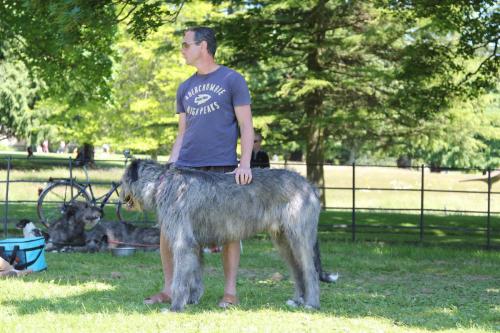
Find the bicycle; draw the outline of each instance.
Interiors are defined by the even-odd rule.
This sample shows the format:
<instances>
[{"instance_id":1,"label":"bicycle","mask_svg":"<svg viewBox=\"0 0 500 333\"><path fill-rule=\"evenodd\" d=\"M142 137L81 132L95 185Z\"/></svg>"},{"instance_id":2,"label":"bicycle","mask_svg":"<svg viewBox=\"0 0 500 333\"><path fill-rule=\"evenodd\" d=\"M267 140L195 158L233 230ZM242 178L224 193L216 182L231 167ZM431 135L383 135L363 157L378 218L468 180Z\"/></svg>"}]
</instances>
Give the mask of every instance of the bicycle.
<instances>
[{"instance_id":1,"label":"bicycle","mask_svg":"<svg viewBox=\"0 0 500 333\"><path fill-rule=\"evenodd\" d=\"M83 165L86 181L84 182L79 182L74 178L50 178L47 187L42 190L37 201L37 214L41 223L48 228L49 224L58 219L65 210L71 203L79 201L84 201L89 203L94 206L98 205L104 215L104 209L107 204L112 204L116 205L115 212L118 221L147 221L146 215L142 212L132 212L122 209L122 203L119 199L115 202L110 202L110 198L115 194L119 197L118 188L122 185L113 181L109 190L100 196L96 197L89 179L87 167ZM132 155L125 153L126 158L125 165ZM142 219L137 218L142 215Z\"/></svg>"}]
</instances>

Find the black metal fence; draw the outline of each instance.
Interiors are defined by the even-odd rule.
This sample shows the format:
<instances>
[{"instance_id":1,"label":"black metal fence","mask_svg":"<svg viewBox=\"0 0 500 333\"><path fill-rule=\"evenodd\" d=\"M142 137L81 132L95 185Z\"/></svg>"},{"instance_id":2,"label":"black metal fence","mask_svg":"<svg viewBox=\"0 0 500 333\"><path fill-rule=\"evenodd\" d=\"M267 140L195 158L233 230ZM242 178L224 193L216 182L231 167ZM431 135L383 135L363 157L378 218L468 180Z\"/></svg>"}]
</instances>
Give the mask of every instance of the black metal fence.
<instances>
[{"instance_id":1,"label":"black metal fence","mask_svg":"<svg viewBox=\"0 0 500 333\"><path fill-rule=\"evenodd\" d=\"M473 189L463 189L437 188L427 184L427 178L436 178L425 165L404 169L393 166L369 165L342 165L324 164L325 169L341 171L338 177L344 184L337 184L337 178L331 180L327 179L323 190L327 199L324 209L326 213L333 211L349 213L349 220L322 223L321 226L329 230L340 230L350 234L350 238L354 241L370 230L377 230L378 235L388 233L390 229L404 229L416 231L419 238L414 241L423 242L426 238L426 232L430 230L462 231L466 234L471 233L483 235L483 245L487 248L497 247L492 245L500 244L500 209L499 192L494 190L500 184L498 175L493 176L498 170L441 168L441 174L458 173L464 176L472 174L475 178L480 174L477 184ZM28 183L38 187L38 192L48 180L40 179L12 179L12 171L21 169L28 170L34 166L38 170L59 166L68 170L68 177L72 177L75 166L74 161L70 158L66 160L42 158L29 161L25 158L7 157L0 164L0 175L3 170L5 175L0 178L0 199L2 203L4 236L8 235L8 224L21 216L8 209L14 205L25 205L36 209L37 197L14 199L10 197L12 186L21 183ZM449 198L460 195L474 195L487 203L485 209L469 209L476 204L469 204L462 209L452 208L440 208L430 204L432 194L446 194ZM363 200L357 197L371 193L382 198L388 191L402 196L406 193L418 194L418 199L414 198L404 199L405 207L386 207L379 205L364 205ZM395 225L384 222L376 224L366 223L364 213L387 213L386 221L395 213L406 213L419 218L415 225ZM398 181L398 172L404 171L413 178L413 187L391 186L379 186L377 181L366 184L366 179L377 177L378 170L385 170L394 181ZM438 215L450 216L465 215L474 215L474 226L465 225L445 225L437 226L426 223L426 219ZM270 163L273 168L290 168L305 173L306 163L285 161ZM96 171L110 167L123 167L125 160L99 160ZM112 182L90 182L94 184L106 185ZM36 212L30 212L28 217L36 218ZM118 181L122 174L117 174L114 181ZM360 178L359 173L365 173ZM340 200L340 205L334 204Z\"/></svg>"}]
</instances>

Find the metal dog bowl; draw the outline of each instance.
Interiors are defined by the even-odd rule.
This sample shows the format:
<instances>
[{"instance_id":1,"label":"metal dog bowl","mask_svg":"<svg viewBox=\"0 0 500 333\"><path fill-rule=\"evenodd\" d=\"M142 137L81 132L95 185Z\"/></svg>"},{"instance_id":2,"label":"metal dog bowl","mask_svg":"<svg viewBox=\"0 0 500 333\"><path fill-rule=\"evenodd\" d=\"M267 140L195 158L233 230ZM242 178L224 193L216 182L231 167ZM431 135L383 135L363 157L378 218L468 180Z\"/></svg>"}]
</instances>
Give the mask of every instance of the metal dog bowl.
<instances>
[{"instance_id":1,"label":"metal dog bowl","mask_svg":"<svg viewBox=\"0 0 500 333\"><path fill-rule=\"evenodd\" d=\"M111 251L113 256L123 257L125 256L129 256L135 253L136 249L137 248L131 247L119 247L117 248L112 248Z\"/></svg>"}]
</instances>

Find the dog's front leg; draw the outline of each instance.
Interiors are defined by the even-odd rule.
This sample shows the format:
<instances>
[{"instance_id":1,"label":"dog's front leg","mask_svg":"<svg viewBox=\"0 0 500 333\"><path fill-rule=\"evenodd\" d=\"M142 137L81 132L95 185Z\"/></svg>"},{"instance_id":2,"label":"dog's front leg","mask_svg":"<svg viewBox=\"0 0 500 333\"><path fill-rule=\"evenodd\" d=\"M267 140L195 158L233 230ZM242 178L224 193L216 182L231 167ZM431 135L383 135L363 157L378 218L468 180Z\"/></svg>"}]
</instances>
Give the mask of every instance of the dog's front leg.
<instances>
[{"instance_id":1,"label":"dog's front leg","mask_svg":"<svg viewBox=\"0 0 500 333\"><path fill-rule=\"evenodd\" d=\"M180 240L175 242L173 248L173 253L174 271L172 285L172 304L170 310L176 312L182 311L190 298L191 290L201 288L195 284L202 282L197 280L196 278L200 269L199 265L199 260L197 254L197 247L192 245L195 243L192 241Z\"/></svg>"}]
</instances>

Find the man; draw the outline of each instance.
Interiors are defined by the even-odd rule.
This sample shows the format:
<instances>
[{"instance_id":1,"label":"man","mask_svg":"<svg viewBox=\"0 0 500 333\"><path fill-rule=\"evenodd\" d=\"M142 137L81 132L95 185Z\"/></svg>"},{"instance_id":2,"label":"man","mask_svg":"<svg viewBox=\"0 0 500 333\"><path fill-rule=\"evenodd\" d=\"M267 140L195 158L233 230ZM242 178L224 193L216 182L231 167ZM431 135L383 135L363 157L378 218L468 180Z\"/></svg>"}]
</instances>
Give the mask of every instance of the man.
<instances>
[{"instance_id":1,"label":"man","mask_svg":"<svg viewBox=\"0 0 500 333\"><path fill-rule=\"evenodd\" d=\"M197 72L179 86L177 93L177 112L179 116L178 135L173 147L169 161L179 166L219 172L234 172L236 183L242 185L249 184L252 180L252 173L250 167L251 154L254 137L249 93L247 85L243 77L235 71L216 63L214 58L217 47L214 30L205 27L189 28L185 33L182 44L182 54L187 64L196 67ZM223 308L239 303L236 293L236 281L240 255L239 240L224 245L222 255L225 281L224 294L218 305ZM160 250L165 280L163 291L144 300L146 304L170 302L172 292L171 287L174 268L170 246L163 237L160 239ZM236 150L239 126L241 139L241 159L238 166Z\"/></svg>"},{"instance_id":2,"label":"man","mask_svg":"<svg viewBox=\"0 0 500 333\"><path fill-rule=\"evenodd\" d=\"M255 135L252 153L251 164L251 168L270 168L270 163L268 153L261 149L262 136L260 133L256 133Z\"/></svg>"}]
</instances>

